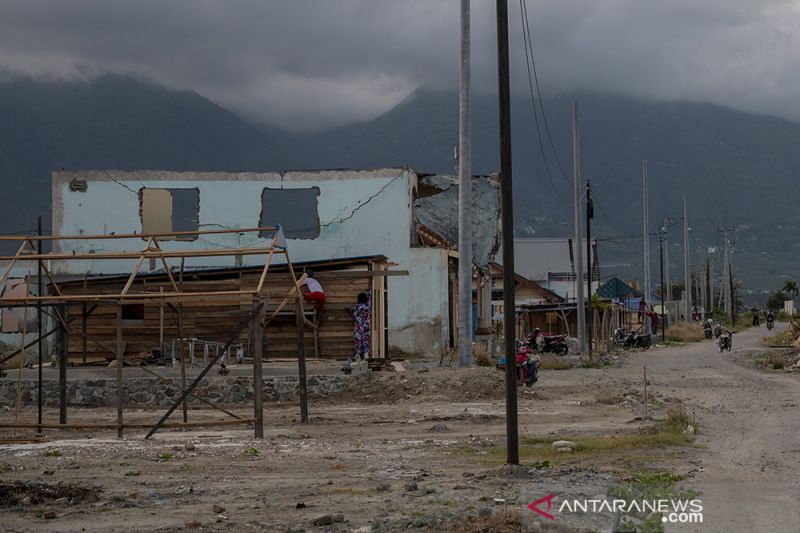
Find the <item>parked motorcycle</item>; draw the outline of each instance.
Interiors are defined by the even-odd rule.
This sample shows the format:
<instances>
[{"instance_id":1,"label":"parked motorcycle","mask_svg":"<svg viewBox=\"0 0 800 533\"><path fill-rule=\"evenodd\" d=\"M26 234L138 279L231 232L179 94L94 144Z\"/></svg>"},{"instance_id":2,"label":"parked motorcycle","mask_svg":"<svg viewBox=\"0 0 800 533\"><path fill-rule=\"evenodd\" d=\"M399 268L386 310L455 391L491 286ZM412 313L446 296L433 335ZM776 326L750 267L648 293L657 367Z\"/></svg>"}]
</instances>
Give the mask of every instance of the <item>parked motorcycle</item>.
<instances>
[{"instance_id":1,"label":"parked motorcycle","mask_svg":"<svg viewBox=\"0 0 800 533\"><path fill-rule=\"evenodd\" d=\"M646 350L650 348L652 343L650 334L641 335L637 332L633 330L626 338L622 346L624 350L628 350L631 348L638 347Z\"/></svg>"},{"instance_id":2,"label":"parked motorcycle","mask_svg":"<svg viewBox=\"0 0 800 533\"><path fill-rule=\"evenodd\" d=\"M542 334L540 328L534 328L530 335L526 338L526 345L540 353L545 353L549 352L558 355L566 355L569 350L566 339L567 335L561 335L547 336Z\"/></svg>"},{"instance_id":3,"label":"parked motorcycle","mask_svg":"<svg viewBox=\"0 0 800 533\"><path fill-rule=\"evenodd\" d=\"M732 341L733 333L730 331L726 331L725 334L720 336L719 341L719 349L720 353L726 350L730 352L732 348Z\"/></svg>"},{"instance_id":4,"label":"parked motorcycle","mask_svg":"<svg viewBox=\"0 0 800 533\"><path fill-rule=\"evenodd\" d=\"M612 340L616 345L621 347L624 346L627 336L622 328L618 327L615 328Z\"/></svg>"}]
</instances>

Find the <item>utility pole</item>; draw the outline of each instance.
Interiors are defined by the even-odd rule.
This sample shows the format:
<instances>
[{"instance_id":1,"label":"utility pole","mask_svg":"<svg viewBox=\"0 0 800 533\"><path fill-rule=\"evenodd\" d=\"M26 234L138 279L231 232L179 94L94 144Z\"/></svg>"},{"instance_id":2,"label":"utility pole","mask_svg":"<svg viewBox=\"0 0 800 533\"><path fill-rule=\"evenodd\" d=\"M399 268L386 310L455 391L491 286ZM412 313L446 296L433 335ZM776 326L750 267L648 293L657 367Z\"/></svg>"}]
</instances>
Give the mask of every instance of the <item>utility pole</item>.
<instances>
[{"instance_id":1,"label":"utility pole","mask_svg":"<svg viewBox=\"0 0 800 533\"><path fill-rule=\"evenodd\" d=\"M591 361L592 355L593 314L592 303L592 254L591 231L591 220L593 217L593 206L591 198L591 190L589 180L586 181L586 211L585 215L586 219L586 242L587 264L588 296L587 294L587 338L588 356Z\"/></svg>"},{"instance_id":2,"label":"utility pole","mask_svg":"<svg viewBox=\"0 0 800 533\"><path fill-rule=\"evenodd\" d=\"M730 309L731 295L730 289L731 287L729 282L730 274L729 252L730 242L727 235L727 230L724 239L723 280L722 278L723 298L723 304L725 315L729 314Z\"/></svg>"},{"instance_id":3,"label":"utility pole","mask_svg":"<svg viewBox=\"0 0 800 533\"><path fill-rule=\"evenodd\" d=\"M669 262L669 243L667 225L667 220L665 219L663 227L663 240L664 270L664 282L666 285L666 299L670 301L672 300L672 288L670 279Z\"/></svg>"},{"instance_id":4,"label":"utility pole","mask_svg":"<svg viewBox=\"0 0 800 533\"><path fill-rule=\"evenodd\" d=\"M45 327L43 323L43 313L41 301L37 301L37 317L38 339L37 347L38 355L38 378L37 401L38 408L37 423L37 433L42 435L43 396L42 383L43 376L42 371L44 346L43 345L43 336L45 331ZM37 234L40 238L37 242L37 252L40 257L37 261L37 296L44 296L43 280L42 245L42 218L39 214L37 221Z\"/></svg>"},{"instance_id":5,"label":"utility pole","mask_svg":"<svg viewBox=\"0 0 800 533\"><path fill-rule=\"evenodd\" d=\"M689 230L686 197L684 193L683 198L684 248L684 281L685 285L684 290L684 307L686 320L691 323L692 317L692 290L689 253Z\"/></svg>"},{"instance_id":6,"label":"utility pole","mask_svg":"<svg viewBox=\"0 0 800 533\"><path fill-rule=\"evenodd\" d=\"M648 195L648 187L647 182L648 174L647 159L642 160L643 184L643 236L644 240L643 249L644 275L644 300L646 311L650 312L650 300L651 296L650 275L649 234ZM646 313L644 317L644 334L651 334L651 323Z\"/></svg>"},{"instance_id":7,"label":"utility pole","mask_svg":"<svg viewBox=\"0 0 800 533\"><path fill-rule=\"evenodd\" d=\"M496 9L498 72L499 120L501 176L501 217L503 248L503 281L504 337L506 365L505 371L506 405L507 463L517 465L519 461L517 394L515 323L514 264L514 231L513 208L511 124L508 25L508 9L507 0L496 0Z\"/></svg>"},{"instance_id":8,"label":"utility pole","mask_svg":"<svg viewBox=\"0 0 800 533\"><path fill-rule=\"evenodd\" d=\"M708 248L706 246L705 251L706 262L705 267L705 282L706 298L705 296L706 313L707 317L712 317L713 313L713 294L712 290L711 279L710 256Z\"/></svg>"},{"instance_id":9,"label":"utility pole","mask_svg":"<svg viewBox=\"0 0 800 533\"><path fill-rule=\"evenodd\" d=\"M583 277L583 265L581 245L582 241L581 230L580 173L580 150L579 139L578 106L577 100L573 100L572 110L573 142L573 168L574 202L574 219L576 251L575 265L576 283L577 335L580 354L585 351L585 315L583 311L585 309Z\"/></svg>"},{"instance_id":10,"label":"utility pole","mask_svg":"<svg viewBox=\"0 0 800 533\"><path fill-rule=\"evenodd\" d=\"M700 257L699 264L699 268L697 280L699 285L699 297L702 308L702 319L704 322L708 311L707 298L707 294L706 290L707 286L707 281L706 277L707 271L705 267L707 261L705 250L700 243L699 255Z\"/></svg>"},{"instance_id":11,"label":"utility pole","mask_svg":"<svg viewBox=\"0 0 800 533\"><path fill-rule=\"evenodd\" d=\"M459 288L459 314L458 345L460 366L468 367L473 365L472 340L472 251L471 235L472 229L471 203L472 199L471 166L470 64L470 0L461 0L460 82L459 87L459 157L458 162L459 184L459 268L458 276Z\"/></svg>"},{"instance_id":12,"label":"utility pole","mask_svg":"<svg viewBox=\"0 0 800 533\"><path fill-rule=\"evenodd\" d=\"M723 269L720 294L722 299L724 313L729 316L732 324L735 324L735 302L732 259L733 247L730 235L735 229L725 227L716 231L723 234Z\"/></svg>"},{"instance_id":13,"label":"utility pole","mask_svg":"<svg viewBox=\"0 0 800 533\"><path fill-rule=\"evenodd\" d=\"M666 231L666 227L664 225L659 232L660 248L659 246L660 254L660 280L661 278L660 286L661 308L661 323L662 343L665 342L665 295L666 295L664 283L665 264L664 263L664 248Z\"/></svg>"}]
</instances>

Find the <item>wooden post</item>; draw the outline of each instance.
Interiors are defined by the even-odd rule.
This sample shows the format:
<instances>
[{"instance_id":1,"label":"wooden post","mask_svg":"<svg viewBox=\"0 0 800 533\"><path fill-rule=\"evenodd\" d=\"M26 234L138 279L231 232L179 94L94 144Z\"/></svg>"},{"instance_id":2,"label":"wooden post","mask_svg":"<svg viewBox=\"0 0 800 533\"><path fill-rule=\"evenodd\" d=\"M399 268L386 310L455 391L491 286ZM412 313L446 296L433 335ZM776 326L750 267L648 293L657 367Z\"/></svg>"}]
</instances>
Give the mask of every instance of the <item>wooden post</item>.
<instances>
[{"instance_id":1,"label":"wooden post","mask_svg":"<svg viewBox=\"0 0 800 533\"><path fill-rule=\"evenodd\" d=\"M61 324L59 331L58 356L59 360L59 421L62 425L67 423L66 381L67 377L68 350L69 340L68 331L65 324ZM66 306L62 304L56 307L56 313L61 315L62 317L66 316Z\"/></svg>"},{"instance_id":2,"label":"wooden post","mask_svg":"<svg viewBox=\"0 0 800 533\"><path fill-rule=\"evenodd\" d=\"M252 331L253 333L253 378L255 421L255 438L259 439L263 439L264 435L263 420L263 365L262 367L264 331L262 320L263 313L259 313L253 321ZM265 300L261 299L261 311L266 310L266 304Z\"/></svg>"},{"instance_id":3,"label":"wooden post","mask_svg":"<svg viewBox=\"0 0 800 533\"><path fill-rule=\"evenodd\" d=\"M18 424L19 411L21 404L21 386L23 370L25 363L25 339L27 331L28 307L25 307L23 313L23 323L22 334L20 344L20 350L18 370L18 380L16 394L16 402L14 424ZM12 435L16 439L17 432L15 427ZM26 288L28 284L28 280L26 278Z\"/></svg>"},{"instance_id":4,"label":"wooden post","mask_svg":"<svg viewBox=\"0 0 800 533\"><path fill-rule=\"evenodd\" d=\"M647 384L647 380L646 365L643 366L644 389L644 419L647 420L649 419L648 410L648 401Z\"/></svg>"},{"instance_id":5,"label":"wooden post","mask_svg":"<svg viewBox=\"0 0 800 533\"><path fill-rule=\"evenodd\" d=\"M298 373L301 417L301 423L308 423L307 387L306 378L306 368L304 338L304 319L301 301L301 297L298 293L296 301L297 344L298 356Z\"/></svg>"},{"instance_id":6,"label":"wooden post","mask_svg":"<svg viewBox=\"0 0 800 533\"><path fill-rule=\"evenodd\" d=\"M183 347L182 309L182 304L178 303L177 322L178 348L178 354L180 365L180 370L181 388L186 391L186 378L185 357ZM183 401L182 406L183 422L188 422L187 402Z\"/></svg>"},{"instance_id":7,"label":"wooden post","mask_svg":"<svg viewBox=\"0 0 800 533\"><path fill-rule=\"evenodd\" d=\"M164 355L163 351L164 347L164 302L163 297L159 303L159 350L163 359ZM163 295L163 286L159 287L159 292ZM174 359L174 354L172 356Z\"/></svg>"},{"instance_id":8,"label":"wooden post","mask_svg":"<svg viewBox=\"0 0 800 533\"><path fill-rule=\"evenodd\" d=\"M178 327L179 349L181 384L181 389L186 390L186 380L185 357L183 347L183 331L182 300L179 300L178 305ZM184 262L184 258L181 257L178 286L178 292L183 293ZM182 413L184 423L188 422L188 410L186 400L182 404ZM194 355L192 352L192 358Z\"/></svg>"},{"instance_id":9,"label":"wooden post","mask_svg":"<svg viewBox=\"0 0 800 533\"><path fill-rule=\"evenodd\" d=\"M81 307L82 325L81 323L82 339L82 361L84 365L87 363L87 320L88 316L87 311L87 306L84 302ZM83 283L83 295L87 294L87 276L85 273Z\"/></svg>"},{"instance_id":10,"label":"wooden post","mask_svg":"<svg viewBox=\"0 0 800 533\"><path fill-rule=\"evenodd\" d=\"M116 370L117 386L117 425L118 423L117 434L118 438L123 438L123 375L122 371L123 365L123 356L122 319L122 304L117 304L116 336L117 366Z\"/></svg>"}]
</instances>

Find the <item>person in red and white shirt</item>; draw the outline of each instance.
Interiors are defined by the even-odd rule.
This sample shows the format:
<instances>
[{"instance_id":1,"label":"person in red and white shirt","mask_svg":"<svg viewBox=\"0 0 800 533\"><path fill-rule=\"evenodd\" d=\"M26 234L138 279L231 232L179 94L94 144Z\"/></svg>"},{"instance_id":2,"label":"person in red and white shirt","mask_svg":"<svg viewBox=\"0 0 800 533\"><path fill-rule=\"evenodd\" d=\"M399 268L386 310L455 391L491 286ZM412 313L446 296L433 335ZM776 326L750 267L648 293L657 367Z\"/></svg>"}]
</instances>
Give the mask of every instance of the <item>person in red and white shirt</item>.
<instances>
[{"instance_id":1,"label":"person in red and white shirt","mask_svg":"<svg viewBox=\"0 0 800 533\"><path fill-rule=\"evenodd\" d=\"M324 290L312 271L306 273L307 277L302 284L306 286L309 292L310 293L303 295L307 301L313 302L316 311L321 314L324 310L325 298Z\"/></svg>"}]
</instances>

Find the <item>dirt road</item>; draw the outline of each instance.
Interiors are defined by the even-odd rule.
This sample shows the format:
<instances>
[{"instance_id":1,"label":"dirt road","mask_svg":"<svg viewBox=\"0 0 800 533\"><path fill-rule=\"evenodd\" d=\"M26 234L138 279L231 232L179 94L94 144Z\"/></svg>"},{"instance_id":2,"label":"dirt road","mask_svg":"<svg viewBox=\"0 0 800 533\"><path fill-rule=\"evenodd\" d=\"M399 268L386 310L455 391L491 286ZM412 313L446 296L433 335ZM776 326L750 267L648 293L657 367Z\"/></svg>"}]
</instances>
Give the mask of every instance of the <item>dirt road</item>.
<instances>
[{"instance_id":1,"label":"dirt road","mask_svg":"<svg viewBox=\"0 0 800 533\"><path fill-rule=\"evenodd\" d=\"M755 370L749 362L748 353L758 349L766 332L764 327L751 329L736 335L733 352L721 354L711 342L691 344L682 348L657 351L639 357L653 377L656 389L683 400L690 409L695 409L702 426L697 442L706 447L698 454L701 470L688 480L689 485L703 492L704 524L695 526L670 527L666 531L737 532L746 533L760 531L795 533L800 531L800 375Z\"/></svg>"},{"instance_id":2,"label":"dirt road","mask_svg":"<svg viewBox=\"0 0 800 533\"><path fill-rule=\"evenodd\" d=\"M379 375L338 399L311 402L311 425L297 424L297 405L270 403L266 413L266 439L254 441L251 430L205 430L160 433L149 442L132 432L121 442L110 432L51 433L49 443L0 446L0 482L24 484L0 495L0 529L23 531L172 531L195 528L217 531L344 531L469 530L462 522L470 516L501 517L503 510L516 511L529 531L611 531L613 520L608 516L585 513L559 516L555 522L538 518L525 505L552 492L564 498L603 498L632 473L666 471L686 476L684 487L702 490L704 524L687 529L667 524L667 531L798 533L800 529L800 437L798 430L800 375L760 371L748 363L747 352L758 348L763 329L736 335L734 352L720 355L712 342L628 354L614 367L544 371L534 389L521 389L519 402L523 468L504 468L503 373L488 368L411 370L397 374ZM612 445L653 425L642 420L642 364L650 377L651 414L660 419L679 398L700 421L699 447ZM599 447L568 454L555 453L549 442L564 435ZM41 481L51 486L78 481L96 492L42 496ZM113 409L73 409L72 420L114 420ZM126 418L156 420L160 412L131 411ZM0 421L13 415L0 412Z\"/></svg>"}]
</instances>

